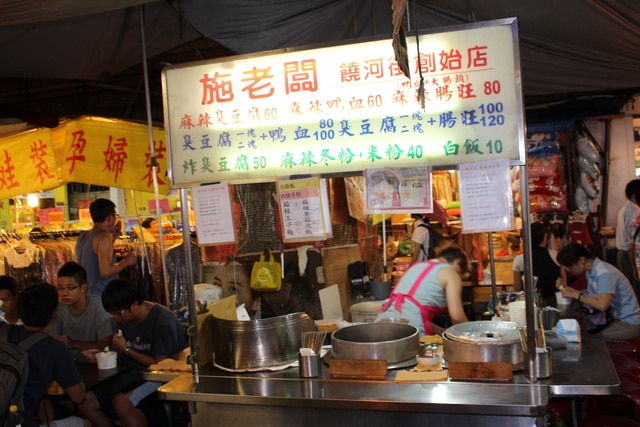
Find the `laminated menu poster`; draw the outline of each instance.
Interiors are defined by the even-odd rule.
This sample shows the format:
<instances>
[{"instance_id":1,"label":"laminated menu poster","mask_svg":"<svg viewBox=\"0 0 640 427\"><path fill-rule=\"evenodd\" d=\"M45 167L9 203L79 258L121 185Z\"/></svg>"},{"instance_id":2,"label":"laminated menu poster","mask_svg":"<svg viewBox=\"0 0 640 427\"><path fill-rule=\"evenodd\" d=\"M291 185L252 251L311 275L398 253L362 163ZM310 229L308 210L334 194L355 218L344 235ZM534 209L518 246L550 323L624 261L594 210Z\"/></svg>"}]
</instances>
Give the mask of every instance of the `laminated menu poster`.
<instances>
[{"instance_id":1,"label":"laminated menu poster","mask_svg":"<svg viewBox=\"0 0 640 427\"><path fill-rule=\"evenodd\" d=\"M194 208L196 219L198 242L201 245L215 245L232 243L236 243L235 229L233 225L230 191L227 183L218 183L199 186L192 189L192 196L194 203Z\"/></svg>"},{"instance_id":2,"label":"laminated menu poster","mask_svg":"<svg viewBox=\"0 0 640 427\"><path fill-rule=\"evenodd\" d=\"M464 164L459 165L461 204L461 214L464 233L502 231L514 229L513 212L513 198L511 190L509 161L501 160Z\"/></svg>"},{"instance_id":3,"label":"laminated menu poster","mask_svg":"<svg viewBox=\"0 0 640 427\"><path fill-rule=\"evenodd\" d=\"M283 241L290 242L326 240L332 232L326 230L327 224L330 224L325 181L318 178L309 178L277 182L278 197L283 229Z\"/></svg>"},{"instance_id":4,"label":"laminated menu poster","mask_svg":"<svg viewBox=\"0 0 640 427\"><path fill-rule=\"evenodd\" d=\"M430 166L420 168L394 168L366 169L364 173L365 179L365 213L411 213L416 212L429 213L433 212L431 173Z\"/></svg>"}]
</instances>

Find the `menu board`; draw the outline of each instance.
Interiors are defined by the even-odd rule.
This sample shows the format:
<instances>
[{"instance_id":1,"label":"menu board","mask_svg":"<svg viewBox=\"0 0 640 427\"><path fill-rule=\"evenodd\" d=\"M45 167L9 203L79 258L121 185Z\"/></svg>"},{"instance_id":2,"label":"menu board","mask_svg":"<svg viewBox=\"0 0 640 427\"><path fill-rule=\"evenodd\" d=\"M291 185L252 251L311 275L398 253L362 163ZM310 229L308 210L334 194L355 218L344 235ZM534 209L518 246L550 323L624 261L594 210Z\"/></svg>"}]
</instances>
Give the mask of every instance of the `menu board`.
<instances>
[{"instance_id":1,"label":"menu board","mask_svg":"<svg viewBox=\"0 0 640 427\"><path fill-rule=\"evenodd\" d=\"M283 241L288 242L305 241L326 240L328 236L324 226L331 223L327 221L325 205L327 207L326 192L322 191L320 178L309 178L286 181L279 181L277 185L278 197L283 229Z\"/></svg>"},{"instance_id":2,"label":"menu board","mask_svg":"<svg viewBox=\"0 0 640 427\"><path fill-rule=\"evenodd\" d=\"M248 182L283 179L300 176L359 173L368 168L396 168L448 165L501 159L524 163L524 123L516 20L512 18L453 27L447 31L419 35L419 51L414 37L407 38L407 49L412 73L410 78L403 74L395 60L391 39L380 40L303 50L290 49L168 66L163 71L164 112L170 151L170 177L174 186L206 182ZM424 78L424 107L416 100L420 81L418 69Z\"/></svg>"},{"instance_id":3,"label":"menu board","mask_svg":"<svg viewBox=\"0 0 640 427\"><path fill-rule=\"evenodd\" d=\"M470 233L500 231L512 230L514 226L513 219L513 199L509 169L509 163L505 161L491 161L486 162L460 165L459 172L460 176L461 214L464 233Z\"/></svg>"},{"instance_id":4,"label":"menu board","mask_svg":"<svg viewBox=\"0 0 640 427\"><path fill-rule=\"evenodd\" d=\"M192 188L192 195L197 227L198 243L201 245L211 245L232 243L236 242L235 228L233 224L230 192L228 184L224 183L217 183Z\"/></svg>"}]
</instances>

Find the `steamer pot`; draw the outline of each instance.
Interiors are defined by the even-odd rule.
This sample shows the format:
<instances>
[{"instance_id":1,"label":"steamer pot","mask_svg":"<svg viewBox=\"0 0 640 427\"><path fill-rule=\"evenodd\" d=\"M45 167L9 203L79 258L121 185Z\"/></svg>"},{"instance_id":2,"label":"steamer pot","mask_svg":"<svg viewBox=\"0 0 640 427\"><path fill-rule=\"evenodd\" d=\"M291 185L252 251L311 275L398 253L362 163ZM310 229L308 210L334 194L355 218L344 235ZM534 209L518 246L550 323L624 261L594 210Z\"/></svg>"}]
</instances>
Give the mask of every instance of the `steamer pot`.
<instances>
[{"instance_id":1,"label":"steamer pot","mask_svg":"<svg viewBox=\"0 0 640 427\"><path fill-rule=\"evenodd\" d=\"M510 362L515 370L523 369L525 357L519 337L516 322L475 321L477 322L467 322L455 325L443 331L443 348L445 360L449 362Z\"/></svg>"},{"instance_id":2,"label":"steamer pot","mask_svg":"<svg viewBox=\"0 0 640 427\"><path fill-rule=\"evenodd\" d=\"M213 350L215 354L215 362L221 366L236 370L251 370L285 365L297 361L297 355L301 346L301 332L317 331L315 323L306 313L293 313L286 315L263 319L258 319L246 321L230 320L212 317L212 323L211 338L213 342Z\"/></svg>"},{"instance_id":3,"label":"steamer pot","mask_svg":"<svg viewBox=\"0 0 640 427\"><path fill-rule=\"evenodd\" d=\"M411 325L399 323L366 323L342 328L334 332L331 339L332 357L338 359L363 359L386 360L388 366L412 359L415 365L415 357L419 350L419 338L418 329Z\"/></svg>"}]
</instances>

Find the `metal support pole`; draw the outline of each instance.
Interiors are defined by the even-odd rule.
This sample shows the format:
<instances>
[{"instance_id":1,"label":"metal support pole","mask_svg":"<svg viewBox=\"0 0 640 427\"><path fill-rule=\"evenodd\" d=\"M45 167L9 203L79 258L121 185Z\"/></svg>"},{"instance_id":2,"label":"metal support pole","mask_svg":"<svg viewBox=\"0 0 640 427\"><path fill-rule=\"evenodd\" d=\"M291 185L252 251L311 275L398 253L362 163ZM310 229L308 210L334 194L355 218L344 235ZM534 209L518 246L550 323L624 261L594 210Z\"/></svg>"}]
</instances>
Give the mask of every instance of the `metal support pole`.
<instances>
[{"instance_id":1,"label":"metal support pole","mask_svg":"<svg viewBox=\"0 0 640 427\"><path fill-rule=\"evenodd\" d=\"M182 222L183 226L183 245L185 266L185 273L187 297L187 305L189 313L189 326L187 331L189 338L191 353L189 360L196 382L199 382L199 373L198 354L199 348L197 328L197 310L195 298L191 244L189 221L189 212L187 190L182 188L180 191Z\"/></svg>"},{"instance_id":2,"label":"metal support pole","mask_svg":"<svg viewBox=\"0 0 640 427\"><path fill-rule=\"evenodd\" d=\"M532 270L531 244L530 225L531 221L530 214L530 200L528 190L528 172L525 162L525 166L520 166L520 181L521 203L523 247L525 301L527 340L527 361L529 379L533 382L537 380L535 369L536 347L536 328L535 324L536 315L534 302L535 292Z\"/></svg>"}]
</instances>

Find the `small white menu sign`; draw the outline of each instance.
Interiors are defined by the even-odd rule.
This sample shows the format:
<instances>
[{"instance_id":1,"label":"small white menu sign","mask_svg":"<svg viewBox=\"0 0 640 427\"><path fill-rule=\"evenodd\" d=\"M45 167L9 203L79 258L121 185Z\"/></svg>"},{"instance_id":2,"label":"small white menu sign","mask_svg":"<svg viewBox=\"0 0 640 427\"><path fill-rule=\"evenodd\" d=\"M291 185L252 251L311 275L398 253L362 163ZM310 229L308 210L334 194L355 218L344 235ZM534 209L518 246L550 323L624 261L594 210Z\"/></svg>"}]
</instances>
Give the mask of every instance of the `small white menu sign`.
<instances>
[{"instance_id":1,"label":"small white menu sign","mask_svg":"<svg viewBox=\"0 0 640 427\"><path fill-rule=\"evenodd\" d=\"M319 178L297 179L277 182L278 197L283 228L283 242L327 240L324 222L324 211L322 205L322 195Z\"/></svg>"},{"instance_id":2,"label":"small white menu sign","mask_svg":"<svg viewBox=\"0 0 640 427\"><path fill-rule=\"evenodd\" d=\"M459 164L461 204L461 215L464 233L501 231L513 229L513 197L511 189L509 160L497 160L486 162Z\"/></svg>"},{"instance_id":3,"label":"small white menu sign","mask_svg":"<svg viewBox=\"0 0 640 427\"><path fill-rule=\"evenodd\" d=\"M236 238L233 220L229 186L225 183L217 183L192 188L192 196L194 203L194 208L196 219L196 227L199 245L211 245L232 243L236 243Z\"/></svg>"}]
</instances>

